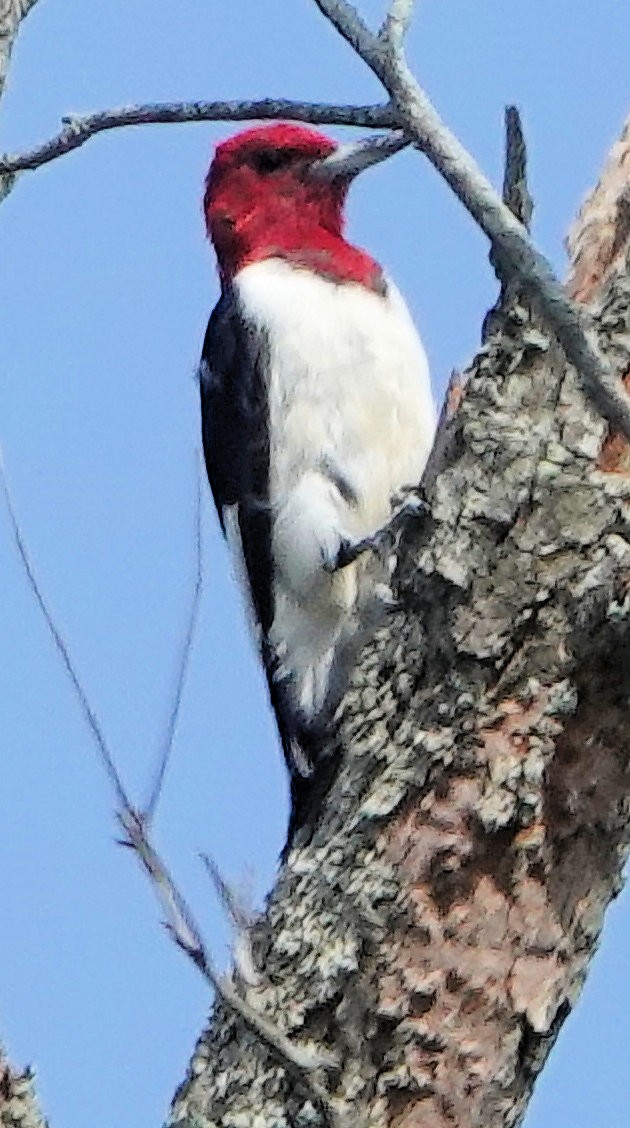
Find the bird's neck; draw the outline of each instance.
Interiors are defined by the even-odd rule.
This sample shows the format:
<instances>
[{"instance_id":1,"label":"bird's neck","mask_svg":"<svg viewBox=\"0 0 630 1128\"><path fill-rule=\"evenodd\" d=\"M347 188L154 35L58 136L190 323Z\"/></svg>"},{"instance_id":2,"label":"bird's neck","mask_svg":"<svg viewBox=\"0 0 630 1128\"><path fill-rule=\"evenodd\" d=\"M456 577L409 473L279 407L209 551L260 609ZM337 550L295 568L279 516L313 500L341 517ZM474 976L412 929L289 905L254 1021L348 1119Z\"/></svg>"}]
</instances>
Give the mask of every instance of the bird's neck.
<instances>
[{"instance_id":1,"label":"bird's neck","mask_svg":"<svg viewBox=\"0 0 630 1128\"><path fill-rule=\"evenodd\" d=\"M385 283L381 267L369 254L345 240L342 235L320 225L288 225L284 222L272 223L267 222L263 225L252 224L239 231L237 254L230 256L219 256L222 275L227 282L248 265L274 258L280 258L299 268L310 271L339 284L357 283L376 293L385 293Z\"/></svg>"}]
</instances>

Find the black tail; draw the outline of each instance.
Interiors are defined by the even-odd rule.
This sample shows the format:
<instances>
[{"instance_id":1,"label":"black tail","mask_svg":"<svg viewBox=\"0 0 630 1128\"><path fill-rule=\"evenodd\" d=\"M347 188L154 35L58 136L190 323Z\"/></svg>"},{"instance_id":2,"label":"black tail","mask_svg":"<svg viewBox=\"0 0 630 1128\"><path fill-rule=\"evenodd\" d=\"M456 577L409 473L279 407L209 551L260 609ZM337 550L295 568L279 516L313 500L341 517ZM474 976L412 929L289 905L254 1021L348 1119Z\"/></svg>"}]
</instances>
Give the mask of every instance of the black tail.
<instances>
[{"instance_id":1,"label":"black tail","mask_svg":"<svg viewBox=\"0 0 630 1128\"><path fill-rule=\"evenodd\" d=\"M316 828L323 803L335 779L340 764L336 757L328 756L317 761L310 777L292 776L290 784L291 808L287 832L287 839L281 854L281 861L285 860L294 844L306 845L310 840Z\"/></svg>"},{"instance_id":2,"label":"black tail","mask_svg":"<svg viewBox=\"0 0 630 1128\"><path fill-rule=\"evenodd\" d=\"M337 765L337 758L323 753L331 735L325 718L329 715L327 709L324 717L308 722L304 718L295 715L287 683L277 676L277 660L268 647L263 647L263 661L267 678L270 699L274 712L290 782L290 811L286 842L281 854L281 861L286 858L297 836L307 842L316 826L322 803L335 777Z\"/></svg>"}]
</instances>

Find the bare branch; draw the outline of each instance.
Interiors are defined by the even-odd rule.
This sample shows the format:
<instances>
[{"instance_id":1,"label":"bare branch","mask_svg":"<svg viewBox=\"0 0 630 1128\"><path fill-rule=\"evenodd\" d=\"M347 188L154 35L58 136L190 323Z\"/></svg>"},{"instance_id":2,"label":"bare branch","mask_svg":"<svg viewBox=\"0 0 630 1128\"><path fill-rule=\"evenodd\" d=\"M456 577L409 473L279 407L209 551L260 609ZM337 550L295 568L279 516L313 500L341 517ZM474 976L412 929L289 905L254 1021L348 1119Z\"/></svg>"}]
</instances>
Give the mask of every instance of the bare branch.
<instances>
[{"instance_id":1,"label":"bare branch","mask_svg":"<svg viewBox=\"0 0 630 1128\"><path fill-rule=\"evenodd\" d=\"M202 854L201 859L211 880L220 903L234 928L238 930L244 930L251 927L254 919L251 911L246 908L232 886L223 876L216 862L207 854Z\"/></svg>"},{"instance_id":2,"label":"bare branch","mask_svg":"<svg viewBox=\"0 0 630 1128\"><path fill-rule=\"evenodd\" d=\"M166 918L165 927L177 945L185 952L220 998L278 1058L281 1065L294 1075L306 1093L320 1110L326 1125L335 1128L335 1117L325 1088L312 1074L335 1064L332 1056L295 1045L277 1028L238 994L229 980L217 972L192 912L148 836L149 824L143 815L131 804L95 713L88 699L65 642L39 585L20 527L3 463L0 458L0 483L5 499L18 552L30 587L67 672L94 741L101 761L115 792L119 809L116 816L125 834L124 844L131 848L149 879Z\"/></svg>"},{"instance_id":3,"label":"bare branch","mask_svg":"<svg viewBox=\"0 0 630 1128\"><path fill-rule=\"evenodd\" d=\"M199 929L185 900L176 887L166 867L149 840L147 823L141 814L126 804L117 816L126 837L124 844L129 846L136 854L151 882L166 918L165 927L178 945L189 957L213 987L218 977L204 943Z\"/></svg>"},{"instance_id":4,"label":"bare branch","mask_svg":"<svg viewBox=\"0 0 630 1128\"><path fill-rule=\"evenodd\" d=\"M150 795L144 811L144 818L148 825L153 819L161 794L165 776L171 756L173 743L179 717L188 670L194 635L198 619L200 602L203 585L203 574L201 528L201 494L199 468L199 458L197 458L195 522L195 578L191 603L186 625L186 630L178 664L175 688L162 748Z\"/></svg>"},{"instance_id":5,"label":"bare branch","mask_svg":"<svg viewBox=\"0 0 630 1128\"><path fill-rule=\"evenodd\" d=\"M505 108L505 159L503 189L502 195L504 203L529 232L533 211L533 201L527 184L527 149L518 107L510 105Z\"/></svg>"},{"instance_id":6,"label":"bare branch","mask_svg":"<svg viewBox=\"0 0 630 1128\"><path fill-rule=\"evenodd\" d=\"M580 373L586 390L600 413L630 440L630 398L601 353L587 313L569 297L555 276L548 261L532 244L524 227L511 213L469 153L441 120L436 110L408 67L402 52L387 50L378 45L352 5L345 0L315 0L316 4L374 72L390 95L398 116L398 122L446 181L491 241L498 270L506 280L515 279L532 294L542 315L562 346L569 361Z\"/></svg>"},{"instance_id":7,"label":"bare branch","mask_svg":"<svg viewBox=\"0 0 630 1128\"><path fill-rule=\"evenodd\" d=\"M338 773L318 812L317 823L288 856L255 934L275 1016L292 1039L309 1032L337 1051L341 1068L326 1079L335 1107L352 1124L504 1128L521 1122L534 1082L581 987L600 933L605 907L617 892L630 837L627 726L629 608L627 474L602 473L595 460L605 429L602 420L585 406L576 373L522 304L473 361L464 398L459 376L452 382L440 449L425 481L432 508L430 519L403 542L397 575L400 607L363 643L322 753L337 757ZM282 1070L264 1071L246 1033L219 1012L204 1034L186 1082L178 1090L169 1124L207 1128L226 1121L249 1124L254 1109L262 1125L320 1123L309 1111L304 1116ZM627 371L630 354L630 297L627 284L630 224L619 228L617 208L609 197L604 227L614 224L618 249L609 283L591 298L602 342L619 372Z\"/></svg>"},{"instance_id":8,"label":"bare branch","mask_svg":"<svg viewBox=\"0 0 630 1128\"><path fill-rule=\"evenodd\" d=\"M217 972L190 907L176 885L163 861L150 842L146 823L140 814L131 808L127 807L117 815L130 844L150 880L166 917L165 926L175 942L191 960L222 1001L242 1019L254 1034L280 1059L280 1063L298 1078L308 1094L322 1110L328 1124L334 1124L334 1117L330 1108L327 1091L311 1074L335 1063L331 1056L306 1050L290 1042L283 1033L237 993L229 979Z\"/></svg>"},{"instance_id":9,"label":"bare branch","mask_svg":"<svg viewBox=\"0 0 630 1128\"><path fill-rule=\"evenodd\" d=\"M502 194L503 201L515 217L529 232L533 208L533 203L527 183L527 150L519 112L515 106L507 106L505 110L505 153L503 187ZM499 295L495 304L487 313L482 326L482 340L484 344L497 330L504 328L504 319L523 297L523 288L518 277L501 275L499 262L497 262L494 244L490 243L489 260L501 283Z\"/></svg>"},{"instance_id":10,"label":"bare branch","mask_svg":"<svg viewBox=\"0 0 630 1128\"><path fill-rule=\"evenodd\" d=\"M382 47L378 39L370 30L362 19L354 6L345 0L314 0L321 11L341 35L365 62L373 68L381 52Z\"/></svg>"},{"instance_id":11,"label":"bare branch","mask_svg":"<svg viewBox=\"0 0 630 1128\"><path fill-rule=\"evenodd\" d=\"M201 859L211 880L219 901L231 925L234 935L232 954L235 969L245 984L257 987L264 980L258 969L252 943L252 937L258 915L254 912L241 893L224 878L216 862L208 854L202 854Z\"/></svg>"},{"instance_id":12,"label":"bare branch","mask_svg":"<svg viewBox=\"0 0 630 1128\"><path fill-rule=\"evenodd\" d=\"M404 125L420 150L424 152L492 242L497 266L506 278L515 277L532 292L549 326L553 329L568 358L581 373L586 389L600 411L614 427L630 438L630 399L600 353L587 316L565 293L546 260L532 245L522 224L515 219L466 150L444 124L408 68L401 51L373 35L351 4L343 0L315 0L318 7L376 74L390 94L398 113L388 106L327 106L282 100L237 102L146 104L69 119L57 136L29 151L0 159L0 200L12 186L6 174L39 167L80 146L97 133L129 125L210 120L236 121L257 118L290 118L321 124L359 125L373 127ZM411 12L411 0L393 0L388 19L394 21L399 44Z\"/></svg>"},{"instance_id":13,"label":"bare branch","mask_svg":"<svg viewBox=\"0 0 630 1128\"><path fill-rule=\"evenodd\" d=\"M5 500L16 545L29 585L39 607L56 649L65 667L83 715L95 743L100 760L103 765L121 806L128 807L129 802L119 774L99 721L90 703L82 684L66 643L55 621L53 614L40 586L21 530L8 481L1 451L0 452L0 484Z\"/></svg>"},{"instance_id":14,"label":"bare branch","mask_svg":"<svg viewBox=\"0 0 630 1128\"><path fill-rule=\"evenodd\" d=\"M163 103L149 103L102 111L84 116L70 116L63 119L63 128L54 136L40 145L13 156L5 155L0 157L0 175L40 167L83 145L96 134L114 129L152 124L231 121L289 119L319 124L355 126L365 128L381 128L395 125L395 114L387 105L377 104L360 106L311 103L280 99L265 99L261 100Z\"/></svg>"},{"instance_id":15,"label":"bare branch","mask_svg":"<svg viewBox=\"0 0 630 1128\"><path fill-rule=\"evenodd\" d=\"M237 994L229 980L221 976L215 984L215 988L224 1003L236 1012L250 1029L268 1048L280 1060L280 1064L295 1076L307 1094L321 1111L325 1128L336 1128L337 1120L327 1089L312 1075L328 1068L332 1068L338 1064L334 1056L321 1048L302 1048L289 1041L279 1028L270 1023L256 1010Z\"/></svg>"},{"instance_id":16,"label":"bare branch","mask_svg":"<svg viewBox=\"0 0 630 1128\"><path fill-rule=\"evenodd\" d=\"M0 203L2 203L12 190L19 176L19 173L12 173L4 174L0 173Z\"/></svg>"},{"instance_id":17,"label":"bare branch","mask_svg":"<svg viewBox=\"0 0 630 1128\"><path fill-rule=\"evenodd\" d=\"M390 50L397 51L402 50L402 45L413 15L415 0L391 0L390 8L379 32L379 40L388 46Z\"/></svg>"}]
</instances>

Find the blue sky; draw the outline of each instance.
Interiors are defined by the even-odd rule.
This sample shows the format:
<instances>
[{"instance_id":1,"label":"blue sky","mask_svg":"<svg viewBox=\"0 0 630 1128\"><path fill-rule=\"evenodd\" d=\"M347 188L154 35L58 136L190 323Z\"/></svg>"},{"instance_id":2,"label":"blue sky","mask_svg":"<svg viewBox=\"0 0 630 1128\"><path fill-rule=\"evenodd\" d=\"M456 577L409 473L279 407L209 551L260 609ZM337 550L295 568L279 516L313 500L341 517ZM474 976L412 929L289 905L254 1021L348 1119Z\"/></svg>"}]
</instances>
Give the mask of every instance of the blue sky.
<instances>
[{"instance_id":1,"label":"blue sky","mask_svg":"<svg viewBox=\"0 0 630 1128\"><path fill-rule=\"evenodd\" d=\"M198 411L194 371L217 284L200 213L201 184L214 143L232 131L230 126L152 126L103 136L51 166L24 176L2 208L0 438L21 521L39 574L134 798L144 798L166 720L192 581ZM127 1128L160 1123L210 1005L206 986L164 935L150 892L128 853L116 847L111 798L75 701L19 566L7 517L0 508L0 726L4 742L0 850L5 915L0 947L0 1031L15 1062L35 1064L46 1113L57 1128ZM62 115L140 100L280 96L357 102L379 98L378 86L308 0L245 0L229 3L183 0L176 10L164 0L113 1L104 7L67 0L48 0L34 8L16 46L1 126L0 148L19 149L54 132ZM412 64L442 113L496 183L500 181L503 105L519 103L528 129L537 242L563 273L562 237L629 109L627 72L630 8L616 0L475 0L424 0L408 42ZM252 887L258 904L272 880L287 818L284 772L262 686L215 521L204 491L205 591L189 681L157 830L158 841L194 906L219 964L227 962L229 936L197 856L211 852L228 878ZM496 294L484 239L432 170L411 153L367 174L352 191L351 234L386 265L408 297L429 351L438 397L451 370L474 354L484 313ZM624 955L630 943L630 905L624 895L609 914L605 938L582 1000L559 1040L529 1113L528 1128L628 1128L630 992ZM366 1L361 10L376 19L382 6Z\"/></svg>"}]
</instances>

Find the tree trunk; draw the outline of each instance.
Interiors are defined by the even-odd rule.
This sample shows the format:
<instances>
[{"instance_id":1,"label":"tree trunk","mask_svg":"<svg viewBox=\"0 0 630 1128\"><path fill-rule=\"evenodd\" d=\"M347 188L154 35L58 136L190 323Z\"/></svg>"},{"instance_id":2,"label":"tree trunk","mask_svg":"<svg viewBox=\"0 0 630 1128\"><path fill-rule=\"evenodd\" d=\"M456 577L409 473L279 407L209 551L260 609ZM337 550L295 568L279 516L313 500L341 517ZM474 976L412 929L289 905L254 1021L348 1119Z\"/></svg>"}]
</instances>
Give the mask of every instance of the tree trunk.
<instances>
[{"instance_id":1,"label":"tree trunk","mask_svg":"<svg viewBox=\"0 0 630 1128\"><path fill-rule=\"evenodd\" d=\"M46 1123L42 1117L33 1084L33 1076L29 1068L22 1072L16 1071L7 1061L0 1046L0 1128L46 1128Z\"/></svg>"},{"instance_id":2,"label":"tree trunk","mask_svg":"<svg viewBox=\"0 0 630 1128\"><path fill-rule=\"evenodd\" d=\"M523 295L492 318L492 329L463 381L454 386L424 483L431 513L408 528L398 557L398 605L362 648L340 711L331 748L340 765L311 838L293 849L250 939L257 976L234 974L240 996L288 1036L304 1060L299 1068L265 1046L232 1010L218 1004L174 1103L171 1123L183 1128L335 1124L429 1128L505 1128L520 1122L539 1071L581 987L599 936L605 908L618 891L630 834L630 785L626 732L630 686L630 540L627 450L592 407L573 371ZM571 238L573 294L590 303L602 348L621 375L630 367L629 223L623 188L630 148L627 130Z\"/></svg>"}]
</instances>

